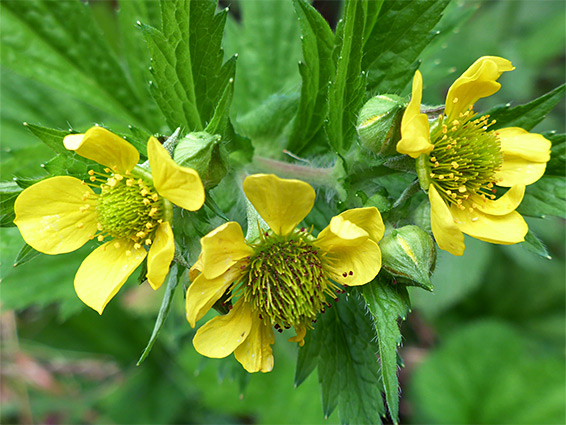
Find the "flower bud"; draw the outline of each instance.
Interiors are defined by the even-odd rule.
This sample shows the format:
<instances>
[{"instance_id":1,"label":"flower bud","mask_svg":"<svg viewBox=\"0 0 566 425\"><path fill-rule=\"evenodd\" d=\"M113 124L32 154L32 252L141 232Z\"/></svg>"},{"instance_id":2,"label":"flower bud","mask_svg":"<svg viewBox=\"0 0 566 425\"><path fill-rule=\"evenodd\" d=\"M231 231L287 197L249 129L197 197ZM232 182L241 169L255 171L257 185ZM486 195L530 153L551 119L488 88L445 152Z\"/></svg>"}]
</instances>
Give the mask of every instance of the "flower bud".
<instances>
[{"instance_id":1,"label":"flower bud","mask_svg":"<svg viewBox=\"0 0 566 425\"><path fill-rule=\"evenodd\" d=\"M400 138L400 124L404 109L407 103L403 98L395 95L387 94L373 97L363 106L358 116L357 131L363 146L373 152L383 154L395 153L395 146Z\"/></svg>"},{"instance_id":2,"label":"flower bud","mask_svg":"<svg viewBox=\"0 0 566 425\"><path fill-rule=\"evenodd\" d=\"M417 226L411 225L393 230L390 234L384 237L380 244L382 252L382 266L387 272L396 277L401 278L402 281L409 285L419 286L427 290L432 291L432 284L430 278L434 270L436 259L436 249L433 241L430 235Z\"/></svg>"},{"instance_id":3,"label":"flower bud","mask_svg":"<svg viewBox=\"0 0 566 425\"><path fill-rule=\"evenodd\" d=\"M174 154L174 160L179 165L192 168L198 172L203 183L207 190L217 185L227 173L228 169L227 153L224 147L221 143L221 135L212 135L206 132L194 132L187 135L178 142Z\"/></svg>"}]
</instances>

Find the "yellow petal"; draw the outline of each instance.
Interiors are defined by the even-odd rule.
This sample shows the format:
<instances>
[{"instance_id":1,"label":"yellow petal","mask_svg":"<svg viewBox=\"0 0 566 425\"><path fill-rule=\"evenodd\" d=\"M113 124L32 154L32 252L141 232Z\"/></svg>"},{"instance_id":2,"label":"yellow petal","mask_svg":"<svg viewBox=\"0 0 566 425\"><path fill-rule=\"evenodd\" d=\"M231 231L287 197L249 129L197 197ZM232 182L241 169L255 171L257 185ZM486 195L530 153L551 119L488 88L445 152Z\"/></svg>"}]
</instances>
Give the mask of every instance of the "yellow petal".
<instances>
[{"instance_id":1,"label":"yellow petal","mask_svg":"<svg viewBox=\"0 0 566 425\"><path fill-rule=\"evenodd\" d=\"M465 249L464 236L454 221L451 211L458 208L450 209L438 193L433 184L429 185L429 198L431 206L431 226L433 234L437 243L440 248L454 255L459 256L463 255Z\"/></svg>"},{"instance_id":2,"label":"yellow petal","mask_svg":"<svg viewBox=\"0 0 566 425\"><path fill-rule=\"evenodd\" d=\"M260 215L276 234L284 236L293 231L296 227L307 215L313 207L316 195L314 189L308 184L300 180L288 179L281 179L274 175L256 174L247 177L243 184L244 193Z\"/></svg>"},{"instance_id":3,"label":"yellow petal","mask_svg":"<svg viewBox=\"0 0 566 425\"><path fill-rule=\"evenodd\" d=\"M412 88L412 97L403 115L401 125L401 139L397 145L397 151L403 154L407 154L415 159L423 153L428 153L432 151L434 147L430 142L430 129L427 115L420 113L422 94L422 76L420 72L416 71L413 81Z\"/></svg>"},{"instance_id":4,"label":"yellow petal","mask_svg":"<svg viewBox=\"0 0 566 425\"><path fill-rule=\"evenodd\" d=\"M306 335L306 327L302 325L298 325L294 326L297 335L288 339L289 342L295 342L299 343L299 346L304 346L304 338Z\"/></svg>"},{"instance_id":5,"label":"yellow petal","mask_svg":"<svg viewBox=\"0 0 566 425\"><path fill-rule=\"evenodd\" d=\"M48 254L58 254L74 251L86 243L97 232L97 225L94 196L94 192L80 180L67 176L60 176L41 181L25 189L17 198L14 207L16 217L14 222L18 227L25 241L36 250ZM82 200L85 194L89 195L90 199Z\"/></svg>"},{"instance_id":6,"label":"yellow petal","mask_svg":"<svg viewBox=\"0 0 566 425\"><path fill-rule=\"evenodd\" d=\"M64 144L67 149L71 150L84 157L93 160L114 170L123 172L132 170L139 160L139 153L132 145L122 138L115 134L101 127L96 126L89 129L84 135L80 134L66 136L64 139Z\"/></svg>"},{"instance_id":7,"label":"yellow petal","mask_svg":"<svg viewBox=\"0 0 566 425\"><path fill-rule=\"evenodd\" d=\"M459 114L465 111L478 100L482 98L487 97L495 93L500 89L501 85L497 80L503 72L510 71L514 69L510 61L503 58L492 56L486 56L480 58L473 64L453 83L448 92L446 100L445 113L449 120L457 119Z\"/></svg>"},{"instance_id":8,"label":"yellow petal","mask_svg":"<svg viewBox=\"0 0 566 425\"><path fill-rule=\"evenodd\" d=\"M194 169L180 166L174 162L165 148L153 136L148 141L148 154L154 185L158 193L176 205L187 210L195 211L201 208L205 200L205 193L203 184L198 174Z\"/></svg>"},{"instance_id":9,"label":"yellow petal","mask_svg":"<svg viewBox=\"0 0 566 425\"><path fill-rule=\"evenodd\" d=\"M496 200L492 200L478 196L473 196L471 200L481 212L492 215L505 215L510 213L518 207L524 196L525 190L525 186L521 185L516 185L511 188L502 196Z\"/></svg>"},{"instance_id":10,"label":"yellow petal","mask_svg":"<svg viewBox=\"0 0 566 425\"><path fill-rule=\"evenodd\" d=\"M107 304L119 290L128 278L143 261L147 253L143 248L135 249L133 241L122 239L110 241L94 250L82 263L76 274L74 284L77 295L84 303L101 314Z\"/></svg>"},{"instance_id":11,"label":"yellow petal","mask_svg":"<svg viewBox=\"0 0 566 425\"><path fill-rule=\"evenodd\" d=\"M190 269L189 272L189 280L193 282L202 271L202 253L199 253L197 260Z\"/></svg>"},{"instance_id":12,"label":"yellow petal","mask_svg":"<svg viewBox=\"0 0 566 425\"><path fill-rule=\"evenodd\" d=\"M264 324L263 320L260 320L257 314L253 314L252 325L250 333L244 342L235 349L234 353L235 357L242 365L247 372L252 373L260 371L263 372L269 372L273 369L274 361L271 345L274 343L274 335L272 327Z\"/></svg>"},{"instance_id":13,"label":"yellow petal","mask_svg":"<svg viewBox=\"0 0 566 425\"><path fill-rule=\"evenodd\" d=\"M250 305L241 300L236 303L231 311L226 315L216 317L212 319L200 328L197 332L193 340L193 344L197 352L202 355L212 358L223 358L229 355L241 344L247 339L252 327L252 314Z\"/></svg>"},{"instance_id":14,"label":"yellow petal","mask_svg":"<svg viewBox=\"0 0 566 425\"><path fill-rule=\"evenodd\" d=\"M504 157L503 163L500 170L495 173L494 179L497 185L505 187L511 187L517 185L528 185L533 183L540 179L544 175L546 168L546 163L533 162L517 157Z\"/></svg>"},{"instance_id":15,"label":"yellow petal","mask_svg":"<svg viewBox=\"0 0 566 425\"><path fill-rule=\"evenodd\" d=\"M209 280L217 277L224 273L238 261L253 254L253 250L246 244L242 230L239 224L235 222L229 222L220 226L206 235L201 239L202 255L202 272Z\"/></svg>"},{"instance_id":16,"label":"yellow petal","mask_svg":"<svg viewBox=\"0 0 566 425\"><path fill-rule=\"evenodd\" d=\"M363 229L341 216L335 216L331 221L329 225L320 233L315 242L316 246L326 252L325 266L331 274L332 279L343 285L354 286L366 284L377 275L381 267L381 252L377 243L370 239L369 234Z\"/></svg>"},{"instance_id":17,"label":"yellow petal","mask_svg":"<svg viewBox=\"0 0 566 425\"><path fill-rule=\"evenodd\" d=\"M373 241L377 243L382 239L385 229L381 215L378 209L374 207L367 207L365 208L361 208L351 209L339 214L339 216L365 230Z\"/></svg>"},{"instance_id":18,"label":"yellow petal","mask_svg":"<svg viewBox=\"0 0 566 425\"><path fill-rule=\"evenodd\" d=\"M175 251L174 235L168 222L163 222L157 229L156 233L149 251L147 266L147 278L149 283L154 290L157 290L162 284L168 274L170 265L173 260Z\"/></svg>"},{"instance_id":19,"label":"yellow petal","mask_svg":"<svg viewBox=\"0 0 566 425\"><path fill-rule=\"evenodd\" d=\"M202 273L197 277L188 288L186 295L186 316L187 320L192 327L195 327L195 323L203 317L217 301L221 298L224 293L230 286L241 274L240 270L236 265L221 275L213 279L207 279Z\"/></svg>"},{"instance_id":20,"label":"yellow petal","mask_svg":"<svg viewBox=\"0 0 566 425\"><path fill-rule=\"evenodd\" d=\"M515 127L498 129L496 132L501 143L501 149L506 157L510 156L517 157L534 162L548 162L550 159L551 142L539 134L530 133L521 128Z\"/></svg>"},{"instance_id":21,"label":"yellow petal","mask_svg":"<svg viewBox=\"0 0 566 425\"><path fill-rule=\"evenodd\" d=\"M477 211L470 213L469 210L459 210L453 212L455 220L457 220L459 229L463 232L475 238L488 242L496 244L514 244L524 241L525 236L528 231L528 227L521 215L515 211L505 215L494 216Z\"/></svg>"}]
</instances>

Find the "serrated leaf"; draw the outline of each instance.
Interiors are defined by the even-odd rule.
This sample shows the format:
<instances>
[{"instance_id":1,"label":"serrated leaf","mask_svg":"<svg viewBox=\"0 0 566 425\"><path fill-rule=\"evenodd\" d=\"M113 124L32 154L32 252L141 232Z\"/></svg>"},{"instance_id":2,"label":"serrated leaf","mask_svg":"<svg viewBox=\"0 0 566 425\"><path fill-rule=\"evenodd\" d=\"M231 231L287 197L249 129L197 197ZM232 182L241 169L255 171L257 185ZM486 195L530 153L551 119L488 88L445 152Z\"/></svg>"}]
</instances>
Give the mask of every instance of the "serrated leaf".
<instances>
[{"instance_id":1,"label":"serrated leaf","mask_svg":"<svg viewBox=\"0 0 566 425\"><path fill-rule=\"evenodd\" d=\"M336 50L339 54L337 61L335 77L330 85L328 93L328 123L325 129L330 144L334 151L340 154L345 153L352 144L355 134L355 124L358 112L363 103L365 84L365 78L362 74L361 70L363 43L363 35L365 20L363 3L359 0L350 0L346 3L342 31L337 32L336 39L338 46Z\"/></svg>"},{"instance_id":2,"label":"serrated leaf","mask_svg":"<svg viewBox=\"0 0 566 425\"><path fill-rule=\"evenodd\" d=\"M381 371L389 413L395 424L399 422L398 412L399 408L399 383L397 375L397 348L401 343L401 335L398 323L399 318L404 320L410 308L409 296L405 287L400 285L394 286L388 282L383 282L378 279L363 286L360 289L367 306L373 317L378 339L381 364Z\"/></svg>"},{"instance_id":3,"label":"serrated leaf","mask_svg":"<svg viewBox=\"0 0 566 425\"><path fill-rule=\"evenodd\" d=\"M293 10L293 6L289 0L273 0L267 1L251 0L238 3L240 14L239 23L232 22L227 26L224 44L227 52L231 54L238 54L238 75L235 82L234 108L239 114L246 113L255 108L271 95L288 93L289 89L294 90L300 80L296 65L300 58L300 48L299 29Z\"/></svg>"},{"instance_id":4,"label":"serrated leaf","mask_svg":"<svg viewBox=\"0 0 566 425\"><path fill-rule=\"evenodd\" d=\"M13 267L16 267L26 263L32 260L42 254L36 250L26 243L20 250L16 257L14 261Z\"/></svg>"},{"instance_id":5,"label":"serrated leaf","mask_svg":"<svg viewBox=\"0 0 566 425\"><path fill-rule=\"evenodd\" d=\"M90 7L79 0L56 2L45 0L32 0L24 2L16 1L2 1L2 64L15 72L57 89L109 113L122 122L135 123L141 126L152 126L157 121L153 102L149 103L146 88L132 85L127 68L118 60L92 15Z\"/></svg>"},{"instance_id":6,"label":"serrated leaf","mask_svg":"<svg viewBox=\"0 0 566 425\"><path fill-rule=\"evenodd\" d=\"M212 118L205 129L209 134L219 134L224 137L225 137L229 120L230 107L232 102L234 87L234 81L232 78L226 86L222 95L216 107ZM235 62L235 57L230 60Z\"/></svg>"},{"instance_id":7,"label":"serrated leaf","mask_svg":"<svg viewBox=\"0 0 566 425\"><path fill-rule=\"evenodd\" d=\"M528 131L534 127L545 118L546 114L550 112L563 97L566 88L566 84L564 84L536 99L526 104L520 105L513 107L506 105L494 108L484 114L489 114L491 118L497 120L492 129L507 127L520 127Z\"/></svg>"},{"instance_id":8,"label":"serrated leaf","mask_svg":"<svg viewBox=\"0 0 566 425\"><path fill-rule=\"evenodd\" d=\"M323 125L328 109L327 99L329 83L335 74L335 67L332 57L334 46L334 34L323 17L305 0L294 0L294 5L302 32L302 41L303 61L299 65L299 70L302 78L301 95L299 106L294 122L292 131L287 146L290 151L297 154L307 145Z\"/></svg>"},{"instance_id":9,"label":"serrated leaf","mask_svg":"<svg viewBox=\"0 0 566 425\"><path fill-rule=\"evenodd\" d=\"M59 154L66 154L71 155L71 152L64 147L63 141L64 137L71 133L69 131L65 131L54 129L44 127L27 123L24 123L24 126L33 134L48 146L52 149Z\"/></svg>"},{"instance_id":10,"label":"serrated leaf","mask_svg":"<svg viewBox=\"0 0 566 425\"><path fill-rule=\"evenodd\" d=\"M234 78L235 67L232 60L222 66L223 52L221 45L227 10L216 13L216 2L212 0L193 1L185 0L166 1L161 1L162 29L158 30L146 24L141 24L151 55L151 70L154 80L149 88L171 129L181 127L186 131L198 131L203 130L212 117L217 103L230 79Z\"/></svg>"},{"instance_id":11,"label":"serrated leaf","mask_svg":"<svg viewBox=\"0 0 566 425\"><path fill-rule=\"evenodd\" d=\"M14 209L14 204L17 197L23 190L13 181L11 182L0 182L0 227L12 227L16 225L12 222L15 218Z\"/></svg>"},{"instance_id":12,"label":"serrated leaf","mask_svg":"<svg viewBox=\"0 0 566 425\"><path fill-rule=\"evenodd\" d=\"M449 0L416 1L392 0L383 2L378 20L374 27L365 44L362 69L368 71L368 89L380 93L396 93L402 90L411 80L414 72L418 67L417 59L422 51L431 41L435 35L432 31L440 19L443 11L448 4Z\"/></svg>"},{"instance_id":13,"label":"serrated leaf","mask_svg":"<svg viewBox=\"0 0 566 425\"><path fill-rule=\"evenodd\" d=\"M169 312L173 298L174 293L179 281L177 274L177 263L172 263L167 279L167 283L161 306L150 338L148 343L138 361L136 365L139 366L148 356L164 324Z\"/></svg>"},{"instance_id":14,"label":"serrated leaf","mask_svg":"<svg viewBox=\"0 0 566 425\"><path fill-rule=\"evenodd\" d=\"M382 388L376 354L378 348L375 341L375 332L370 317L366 315L363 303L357 294L347 296L341 296L338 302L319 316L314 330L307 334L307 342L301 350L310 351L308 356L303 355L302 368L298 372L299 381L308 375L313 368L314 359L317 358L318 377L322 393L323 411L326 418L338 407L340 421L345 424L354 423L362 423L381 424L380 416L386 414L381 395Z\"/></svg>"},{"instance_id":15,"label":"serrated leaf","mask_svg":"<svg viewBox=\"0 0 566 425\"><path fill-rule=\"evenodd\" d=\"M518 212L524 215L536 217L544 217L548 215L558 216L556 217L566 218L566 179L562 176L545 176L531 185L527 186L525 195L520 205L517 209Z\"/></svg>"},{"instance_id":16,"label":"serrated leaf","mask_svg":"<svg viewBox=\"0 0 566 425\"><path fill-rule=\"evenodd\" d=\"M549 253L544 243L529 229L529 230L525 237L525 241L520 244L521 245L531 252L542 257L550 260L552 258Z\"/></svg>"}]
</instances>

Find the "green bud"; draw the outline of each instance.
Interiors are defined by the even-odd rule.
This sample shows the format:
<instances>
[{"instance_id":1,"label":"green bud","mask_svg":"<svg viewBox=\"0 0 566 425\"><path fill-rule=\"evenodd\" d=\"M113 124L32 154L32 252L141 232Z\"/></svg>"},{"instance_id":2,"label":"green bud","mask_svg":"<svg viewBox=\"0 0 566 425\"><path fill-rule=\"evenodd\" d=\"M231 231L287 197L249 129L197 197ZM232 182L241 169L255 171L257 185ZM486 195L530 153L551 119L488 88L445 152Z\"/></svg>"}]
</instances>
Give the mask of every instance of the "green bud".
<instances>
[{"instance_id":1,"label":"green bud","mask_svg":"<svg viewBox=\"0 0 566 425\"><path fill-rule=\"evenodd\" d=\"M362 108L358 117L357 130L362 145L374 153L385 154L390 154L395 152L395 145L400 139L400 126L402 115L407 103L404 98L394 95L386 94L376 96L370 99Z\"/></svg>"},{"instance_id":2,"label":"green bud","mask_svg":"<svg viewBox=\"0 0 566 425\"><path fill-rule=\"evenodd\" d=\"M198 172L206 189L210 189L218 184L226 174L228 170L227 152L222 144L220 135L212 135L206 132L195 132L189 134L179 141L174 152L174 159L179 165L192 168Z\"/></svg>"},{"instance_id":3,"label":"green bud","mask_svg":"<svg viewBox=\"0 0 566 425\"><path fill-rule=\"evenodd\" d=\"M432 283L430 279L435 267L436 257L436 249L433 241L430 235L417 226L411 225L393 230L391 233L384 237L380 244L382 252L382 267L390 274L401 279L405 283L411 285L419 286L427 290L432 291Z\"/></svg>"}]
</instances>

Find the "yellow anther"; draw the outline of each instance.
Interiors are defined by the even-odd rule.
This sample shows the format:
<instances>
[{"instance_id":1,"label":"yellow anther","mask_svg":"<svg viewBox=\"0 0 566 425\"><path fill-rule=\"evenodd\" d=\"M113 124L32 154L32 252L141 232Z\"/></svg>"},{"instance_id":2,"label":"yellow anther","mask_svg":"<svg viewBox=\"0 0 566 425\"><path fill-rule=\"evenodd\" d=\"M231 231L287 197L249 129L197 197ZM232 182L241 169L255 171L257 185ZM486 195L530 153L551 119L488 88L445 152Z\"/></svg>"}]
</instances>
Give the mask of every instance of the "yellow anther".
<instances>
[{"instance_id":1,"label":"yellow anther","mask_svg":"<svg viewBox=\"0 0 566 425\"><path fill-rule=\"evenodd\" d=\"M464 186L460 186L458 189L459 192L462 193L466 192L467 190L468 189Z\"/></svg>"},{"instance_id":2,"label":"yellow anther","mask_svg":"<svg viewBox=\"0 0 566 425\"><path fill-rule=\"evenodd\" d=\"M452 161L451 164L454 169L456 169L460 166L459 165L456 161Z\"/></svg>"},{"instance_id":3,"label":"yellow anther","mask_svg":"<svg viewBox=\"0 0 566 425\"><path fill-rule=\"evenodd\" d=\"M94 170L89 170L88 173L91 177L92 176L95 174Z\"/></svg>"},{"instance_id":4,"label":"yellow anther","mask_svg":"<svg viewBox=\"0 0 566 425\"><path fill-rule=\"evenodd\" d=\"M470 213L474 212L474 209L471 207L468 208L468 209Z\"/></svg>"},{"instance_id":5,"label":"yellow anther","mask_svg":"<svg viewBox=\"0 0 566 425\"><path fill-rule=\"evenodd\" d=\"M143 204L147 206L151 204L151 201L149 199L145 198L144 198L142 202L143 202Z\"/></svg>"},{"instance_id":6,"label":"yellow anther","mask_svg":"<svg viewBox=\"0 0 566 425\"><path fill-rule=\"evenodd\" d=\"M440 165L438 161L434 163L434 167L439 167L439 165Z\"/></svg>"},{"instance_id":7,"label":"yellow anther","mask_svg":"<svg viewBox=\"0 0 566 425\"><path fill-rule=\"evenodd\" d=\"M135 243L134 246L135 249L141 249L142 247L142 245L138 243Z\"/></svg>"},{"instance_id":8,"label":"yellow anther","mask_svg":"<svg viewBox=\"0 0 566 425\"><path fill-rule=\"evenodd\" d=\"M104 168L104 170L106 173L110 173L111 172L110 168Z\"/></svg>"},{"instance_id":9,"label":"yellow anther","mask_svg":"<svg viewBox=\"0 0 566 425\"><path fill-rule=\"evenodd\" d=\"M134 182L134 180L132 179L127 179L126 181L126 185L129 187L133 186Z\"/></svg>"},{"instance_id":10,"label":"yellow anther","mask_svg":"<svg viewBox=\"0 0 566 425\"><path fill-rule=\"evenodd\" d=\"M458 128L457 126L453 126L451 129L452 132L456 132Z\"/></svg>"},{"instance_id":11,"label":"yellow anther","mask_svg":"<svg viewBox=\"0 0 566 425\"><path fill-rule=\"evenodd\" d=\"M449 196L450 195L452 194L451 190L446 190L446 192Z\"/></svg>"},{"instance_id":12,"label":"yellow anther","mask_svg":"<svg viewBox=\"0 0 566 425\"><path fill-rule=\"evenodd\" d=\"M144 238L147 234L145 232L141 231L137 233L136 232L136 237L140 238Z\"/></svg>"},{"instance_id":13,"label":"yellow anther","mask_svg":"<svg viewBox=\"0 0 566 425\"><path fill-rule=\"evenodd\" d=\"M453 174L452 172L448 174L451 179L455 178L454 177L454 172Z\"/></svg>"},{"instance_id":14,"label":"yellow anther","mask_svg":"<svg viewBox=\"0 0 566 425\"><path fill-rule=\"evenodd\" d=\"M112 188L116 186L118 182L117 181L113 176L112 178L110 178L107 182L108 186L110 186Z\"/></svg>"},{"instance_id":15,"label":"yellow anther","mask_svg":"<svg viewBox=\"0 0 566 425\"><path fill-rule=\"evenodd\" d=\"M444 175L440 175L439 174L438 179L443 180L444 179Z\"/></svg>"},{"instance_id":16,"label":"yellow anther","mask_svg":"<svg viewBox=\"0 0 566 425\"><path fill-rule=\"evenodd\" d=\"M493 182L492 184L491 182L487 184L487 187L491 189L492 187L493 189L494 184L493 186Z\"/></svg>"},{"instance_id":17,"label":"yellow anther","mask_svg":"<svg viewBox=\"0 0 566 425\"><path fill-rule=\"evenodd\" d=\"M96 177L95 176L91 176L90 178L89 176L89 180L92 182L96 181Z\"/></svg>"},{"instance_id":18,"label":"yellow anther","mask_svg":"<svg viewBox=\"0 0 566 425\"><path fill-rule=\"evenodd\" d=\"M442 141L446 140L448 137L447 135L444 135L441 140Z\"/></svg>"},{"instance_id":19,"label":"yellow anther","mask_svg":"<svg viewBox=\"0 0 566 425\"><path fill-rule=\"evenodd\" d=\"M138 184L139 185L143 187L144 185L143 181L140 177L137 182Z\"/></svg>"},{"instance_id":20,"label":"yellow anther","mask_svg":"<svg viewBox=\"0 0 566 425\"><path fill-rule=\"evenodd\" d=\"M148 189L144 187L141 191L141 195L144 196L148 195L150 193Z\"/></svg>"},{"instance_id":21,"label":"yellow anther","mask_svg":"<svg viewBox=\"0 0 566 425\"><path fill-rule=\"evenodd\" d=\"M149 216L152 217L158 212L158 209L154 207L152 208L151 209L149 213Z\"/></svg>"},{"instance_id":22,"label":"yellow anther","mask_svg":"<svg viewBox=\"0 0 566 425\"><path fill-rule=\"evenodd\" d=\"M112 170L117 171L118 170L118 166L116 165L115 164L112 168Z\"/></svg>"},{"instance_id":23,"label":"yellow anther","mask_svg":"<svg viewBox=\"0 0 566 425\"><path fill-rule=\"evenodd\" d=\"M456 193L452 193L451 196L454 200L455 199L457 198L457 194Z\"/></svg>"},{"instance_id":24,"label":"yellow anther","mask_svg":"<svg viewBox=\"0 0 566 425\"><path fill-rule=\"evenodd\" d=\"M448 130L446 125L443 124L442 129L443 134L446 134Z\"/></svg>"},{"instance_id":25,"label":"yellow anther","mask_svg":"<svg viewBox=\"0 0 566 425\"><path fill-rule=\"evenodd\" d=\"M157 202L159 199L159 198L158 194L153 194L152 197L153 201Z\"/></svg>"},{"instance_id":26,"label":"yellow anther","mask_svg":"<svg viewBox=\"0 0 566 425\"><path fill-rule=\"evenodd\" d=\"M432 156L431 158L430 156L430 161L432 162L436 162L437 158L436 160L436 157Z\"/></svg>"},{"instance_id":27,"label":"yellow anther","mask_svg":"<svg viewBox=\"0 0 566 425\"><path fill-rule=\"evenodd\" d=\"M118 249L119 247L120 249L120 244L118 241L114 243L114 247Z\"/></svg>"},{"instance_id":28,"label":"yellow anther","mask_svg":"<svg viewBox=\"0 0 566 425\"><path fill-rule=\"evenodd\" d=\"M97 223L97 229L100 231L104 230L103 229L102 225L99 223Z\"/></svg>"},{"instance_id":29,"label":"yellow anther","mask_svg":"<svg viewBox=\"0 0 566 425\"><path fill-rule=\"evenodd\" d=\"M435 177L435 174L431 172L429 175L432 179L433 178Z\"/></svg>"},{"instance_id":30,"label":"yellow anther","mask_svg":"<svg viewBox=\"0 0 566 425\"><path fill-rule=\"evenodd\" d=\"M147 246L151 245L152 241L152 240L148 238L148 239L145 240L145 245Z\"/></svg>"},{"instance_id":31,"label":"yellow anther","mask_svg":"<svg viewBox=\"0 0 566 425\"><path fill-rule=\"evenodd\" d=\"M99 235L97 238L98 241L101 242L104 240L104 236L103 235Z\"/></svg>"},{"instance_id":32,"label":"yellow anther","mask_svg":"<svg viewBox=\"0 0 566 425\"><path fill-rule=\"evenodd\" d=\"M127 256L131 256L132 252L130 250L126 250L125 255Z\"/></svg>"},{"instance_id":33,"label":"yellow anther","mask_svg":"<svg viewBox=\"0 0 566 425\"><path fill-rule=\"evenodd\" d=\"M458 102L459 99L456 97L453 99L453 102L454 104Z\"/></svg>"},{"instance_id":34,"label":"yellow anther","mask_svg":"<svg viewBox=\"0 0 566 425\"><path fill-rule=\"evenodd\" d=\"M82 206L81 205L80 210L82 212L84 212L89 209L91 205L90 204L86 204Z\"/></svg>"},{"instance_id":35,"label":"yellow anther","mask_svg":"<svg viewBox=\"0 0 566 425\"><path fill-rule=\"evenodd\" d=\"M446 147L446 149L450 150L451 148L452 150L452 144L448 144Z\"/></svg>"},{"instance_id":36,"label":"yellow anther","mask_svg":"<svg viewBox=\"0 0 566 425\"><path fill-rule=\"evenodd\" d=\"M164 223L163 222L163 219L159 219L156 221L160 224Z\"/></svg>"},{"instance_id":37,"label":"yellow anther","mask_svg":"<svg viewBox=\"0 0 566 425\"><path fill-rule=\"evenodd\" d=\"M120 174L115 174L114 177L115 177L117 181L121 181L124 177Z\"/></svg>"},{"instance_id":38,"label":"yellow anther","mask_svg":"<svg viewBox=\"0 0 566 425\"><path fill-rule=\"evenodd\" d=\"M151 229L153 226L153 224L149 222L145 224L145 226L147 229Z\"/></svg>"},{"instance_id":39,"label":"yellow anther","mask_svg":"<svg viewBox=\"0 0 566 425\"><path fill-rule=\"evenodd\" d=\"M457 126L461 123L457 120L454 120L452 123L453 126Z\"/></svg>"},{"instance_id":40,"label":"yellow anther","mask_svg":"<svg viewBox=\"0 0 566 425\"><path fill-rule=\"evenodd\" d=\"M84 227L84 223L81 222L77 224L78 229L79 228L83 228Z\"/></svg>"}]
</instances>

